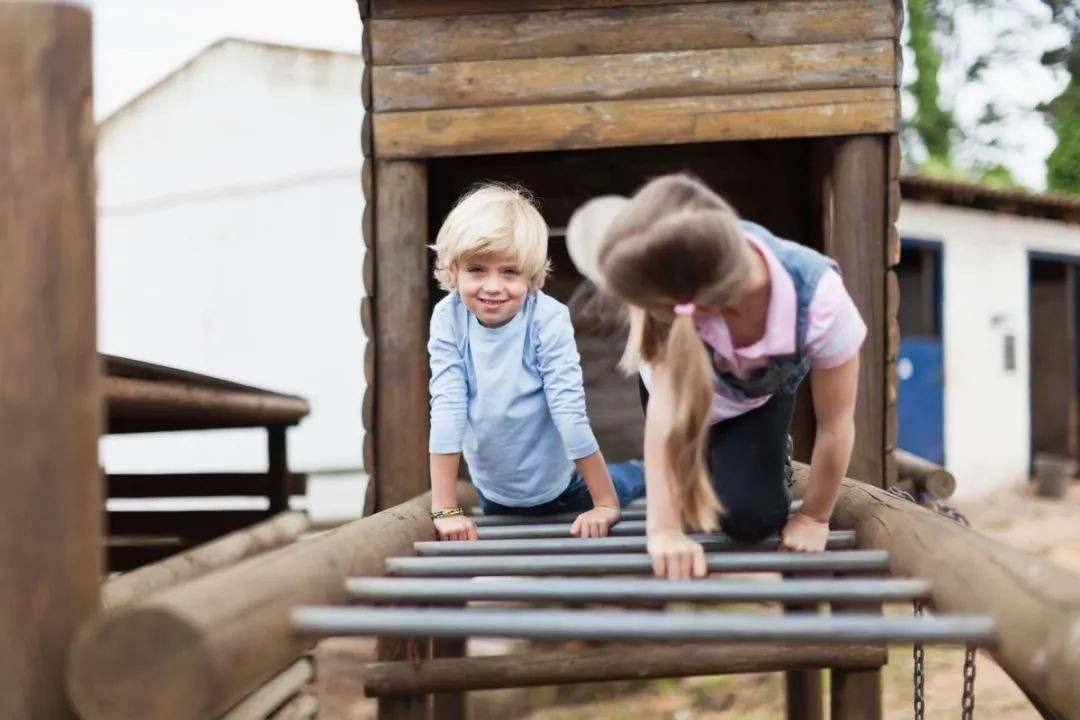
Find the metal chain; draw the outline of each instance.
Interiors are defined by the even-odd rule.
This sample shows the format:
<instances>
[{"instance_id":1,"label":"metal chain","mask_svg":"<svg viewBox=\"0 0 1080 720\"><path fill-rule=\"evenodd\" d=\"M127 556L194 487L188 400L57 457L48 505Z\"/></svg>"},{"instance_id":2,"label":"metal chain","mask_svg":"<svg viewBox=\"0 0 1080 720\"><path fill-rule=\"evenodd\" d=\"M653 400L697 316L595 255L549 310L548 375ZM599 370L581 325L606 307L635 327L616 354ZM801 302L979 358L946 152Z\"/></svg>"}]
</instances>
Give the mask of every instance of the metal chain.
<instances>
[{"instance_id":1,"label":"metal chain","mask_svg":"<svg viewBox=\"0 0 1080 720\"><path fill-rule=\"evenodd\" d=\"M916 643L913 647L914 670L913 674L914 686L914 720L924 720L924 650L922 644ZM923 603L917 599L914 603L914 614L917 619L923 616Z\"/></svg>"},{"instance_id":2,"label":"metal chain","mask_svg":"<svg viewBox=\"0 0 1080 720\"><path fill-rule=\"evenodd\" d=\"M975 700L974 691L974 685L976 669L975 664L975 649L970 645L966 647L963 674L962 715L962 720L972 720L974 711Z\"/></svg>"}]
</instances>

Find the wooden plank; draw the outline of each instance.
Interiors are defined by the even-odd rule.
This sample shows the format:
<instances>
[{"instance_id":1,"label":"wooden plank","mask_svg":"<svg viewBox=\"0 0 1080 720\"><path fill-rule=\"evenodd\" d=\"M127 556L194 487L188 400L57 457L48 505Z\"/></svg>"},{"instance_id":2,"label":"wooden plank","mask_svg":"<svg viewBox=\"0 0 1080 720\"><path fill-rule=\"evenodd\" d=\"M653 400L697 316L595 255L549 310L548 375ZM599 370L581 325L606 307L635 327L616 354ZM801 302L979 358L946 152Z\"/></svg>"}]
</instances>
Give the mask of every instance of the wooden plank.
<instances>
[{"instance_id":1,"label":"wooden plank","mask_svg":"<svg viewBox=\"0 0 1080 720\"><path fill-rule=\"evenodd\" d=\"M102 605L107 610L127 605L153 593L206 574L211 571L232 565L242 560L296 541L309 526L307 515L296 512L281 513L265 521L177 555L159 563L110 579L102 588Z\"/></svg>"},{"instance_id":2,"label":"wooden plank","mask_svg":"<svg viewBox=\"0 0 1080 720\"><path fill-rule=\"evenodd\" d=\"M0 696L0 717L24 720L57 720L75 717L63 694L67 649L78 626L98 611L102 558L101 484L97 450L102 415L98 385L100 366L96 348L94 122L92 114L91 19L88 8L54 3L0 3L0 240L0 476L4 494L0 506L0 559L4 589L0 593L0 635L4 642Z\"/></svg>"},{"instance_id":3,"label":"wooden plank","mask_svg":"<svg viewBox=\"0 0 1080 720\"><path fill-rule=\"evenodd\" d=\"M242 496L266 496L271 481L267 473L176 473L172 474L110 474L106 476L108 498L213 497ZM291 495L302 495L306 493L307 474L289 473L289 490Z\"/></svg>"},{"instance_id":4,"label":"wooden plank","mask_svg":"<svg viewBox=\"0 0 1080 720\"><path fill-rule=\"evenodd\" d=\"M369 23L372 59L375 66L489 60L598 55L798 44L809 44L895 38L893 0L780 0L766 4L758 2L698 3L567 10L408 19L374 19Z\"/></svg>"},{"instance_id":5,"label":"wooden plank","mask_svg":"<svg viewBox=\"0 0 1080 720\"><path fill-rule=\"evenodd\" d=\"M639 98L680 97L751 92L894 86L894 47L891 39L830 44L664 52L376 67L373 72L378 91L374 107L378 112L407 110L516 105Z\"/></svg>"},{"instance_id":6,"label":"wooden plank","mask_svg":"<svg viewBox=\"0 0 1080 720\"><path fill-rule=\"evenodd\" d=\"M428 488L427 439L429 419L427 382L429 373L426 349L428 317L427 181L426 166L423 162L381 161L376 166L377 207L378 221L374 254L379 283L375 300L375 424L368 430L375 435L375 462L381 482L376 487L377 509L383 509L398 504L424 492Z\"/></svg>"},{"instance_id":7,"label":"wooden plank","mask_svg":"<svg viewBox=\"0 0 1080 720\"><path fill-rule=\"evenodd\" d=\"M672 0L373 0L372 18L409 18L454 15L482 14L494 12L525 12L542 10L592 8L597 7L617 7L639 5L656 5L671 4ZM730 0L680 0L685 4L700 2L724 2Z\"/></svg>"},{"instance_id":8,"label":"wooden plank","mask_svg":"<svg viewBox=\"0 0 1080 720\"><path fill-rule=\"evenodd\" d=\"M185 539L207 540L268 519L273 514L267 510L176 510L172 511L112 511L108 513L107 526L110 535L170 535Z\"/></svg>"},{"instance_id":9,"label":"wooden plank","mask_svg":"<svg viewBox=\"0 0 1080 720\"><path fill-rule=\"evenodd\" d=\"M596 148L620 146L840 135L894 131L896 92L892 87L748 94L705 97L607 101L587 103L383 113L375 115L376 152L382 159Z\"/></svg>"},{"instance_id":10,"label":"wooden plank","mask_svg":"<svg viewBox=\"0 0 1080 720\"><path fill-rule=\"evenodd\" d=\"M837 260L844 274L845 284L868 328L868 334L861 351L859 386L855 417L856 439L848 475L879 487L884 487L885 415L886 330L889 326L885 300L886 188L886 138L879 136L857 136L834 141L832 166L823 188L825 215L824 245L826 252Z\"/></svg>"},{"instance_id":11,"label":"wooden plank","mask_svg":"<svg viewBox=\"0 0 1080 720\"><path fill-rule=\"evenodd\" d=\"M292 608L301 604L344 604L346 577L384 574L385 558L409 553L414 541L435 539L429 516L430 496L425 495L387 512L359 520L304 542L295 543L167 589L138 602L100 616L84 625L68 656L67 692L83 720L103 720L120 717L161 720L202 720L216 718L306 651L311 643L293 634L288 618ZM476 501L470 485L460 483L457 490L465 505Z\"/></svg>"}]
</instances>

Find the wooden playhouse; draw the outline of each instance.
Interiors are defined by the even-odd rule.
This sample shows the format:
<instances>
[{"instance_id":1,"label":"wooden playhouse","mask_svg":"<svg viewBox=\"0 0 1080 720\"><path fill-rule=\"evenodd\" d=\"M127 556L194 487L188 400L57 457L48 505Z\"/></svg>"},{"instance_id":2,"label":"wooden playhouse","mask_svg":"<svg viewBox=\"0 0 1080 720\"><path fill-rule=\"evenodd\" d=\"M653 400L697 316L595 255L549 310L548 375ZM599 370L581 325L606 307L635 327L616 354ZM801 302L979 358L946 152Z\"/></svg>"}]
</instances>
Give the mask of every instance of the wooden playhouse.
<instances>
[{"instance_id":1,"label":"wooden playhouse","mask_svg":"<svg viewBox=\"0 0 1080 720\"><path fill-rule=\"evenodd\" d=\"M371 0L359 3L364 22L363 126L366 260L364 275L369 295L362 312L368 338L365 464L374 479L377 508L389 507L426 490L428 414L426 336L430 308L440 295L431 278L428 247L456 197L478 180L518 182L535 193L552 234L550 253L556 271L544 290L565 302L580 282L560 236L572 211L594 195L631 192L653 175L690 170L728 198L742 215L836 258L870 332L863 351L851 476L883 488L895 481L897 312L898 290L892 267L899 262L898 213L899 38L904 10L895 0L666 1L662 0ZM608 458L619 459L634 451L642 422L632 381L612 381L619 339L593 338L579 328L590 414ZM802 401L794 424L796 457L806 459L813 436L812 408Z\"/></svg>"}]
</instances>

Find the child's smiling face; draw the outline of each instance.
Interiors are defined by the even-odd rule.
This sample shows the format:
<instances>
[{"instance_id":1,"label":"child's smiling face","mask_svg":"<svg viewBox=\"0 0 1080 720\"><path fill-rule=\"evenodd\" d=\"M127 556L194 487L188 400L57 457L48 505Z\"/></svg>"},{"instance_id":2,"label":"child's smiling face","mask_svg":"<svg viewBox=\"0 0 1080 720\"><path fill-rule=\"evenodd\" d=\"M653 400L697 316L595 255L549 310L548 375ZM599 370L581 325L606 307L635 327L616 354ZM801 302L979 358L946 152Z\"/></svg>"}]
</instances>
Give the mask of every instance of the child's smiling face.
<instances>
[{"instance_id":1,"label":"child's smiling face","mask_svg":"<svg viewBox=\"0 0 1080 720\"><path fill-rule=\"evenodd\" d=\"M521 271L516 257L506 253L495 253L478 256L455 264L456 287L468 310L476 316L481 324L487 327L499 327L510 321L520 310L529 289L528 284Z\"/></svg>"}]
</instances>

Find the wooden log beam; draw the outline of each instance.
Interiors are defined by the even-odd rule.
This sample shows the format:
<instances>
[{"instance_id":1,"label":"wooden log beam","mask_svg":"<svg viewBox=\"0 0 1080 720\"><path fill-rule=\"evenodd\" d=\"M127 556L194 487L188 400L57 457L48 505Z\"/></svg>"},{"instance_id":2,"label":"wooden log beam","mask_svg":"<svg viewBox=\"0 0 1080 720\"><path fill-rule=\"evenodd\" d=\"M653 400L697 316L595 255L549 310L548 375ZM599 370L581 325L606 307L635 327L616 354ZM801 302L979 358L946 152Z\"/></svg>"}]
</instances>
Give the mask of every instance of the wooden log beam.
<instances>
[{"instance_id":1,"label":"wooden log beam","mask_svg":"<svg viewBox=\"0 0 1080 720\"><path fill-rule=\"evenodd\" d=\"M427 661L417 667L411 662L378 663L367 665L362 673L367 696L409 695L461 690L465 691L609 681L706 675L775 672L794 667L805 669L829 667L860 668L878 667L886 661L886 652L881 646L858 644L837 646L819 645L757 644L752 645L684 643L612 643L601 647L577 651L550 651L490 657L476 657Z\"/></svg>"},{"instance_id":2,"label":"wooden log beam","mask_svg":"<svg viewBox=\"0 0 1080 720\"><path fill-rule=\"evenodd\" d=\"M268 682L223 715L219 720L265 720L271 713L288 702L302 690L316 676L313 661L303 657L272 678Z\"/></svg>"},{"instance_id":3,"label":"wooden log beam","mask_svg":"<svg viewBox=\"0 0 1080 720\"><path fill-rule=\"evenodd\" d=\"M108 377L103 380L104 394L109 416L108 433L158 431L162 430L237 427L296 423L310 412L310 407L303 398L262 392L252 392L123 377Z\"/></svg>"},{"instance_id":4,"label":"wooden log beam","mask_svg":"<svg viewBox=\"0 0 1080 720\"><path fill-rule=\"evenodd\" d=\"M67 679L70 699L85 720L123 719L200 720L221 715L311 646L311 642L293 635L289 625L290 610L296 605L315 603L341 604L346 601L345 579L353 575L383 575L386 557L410 553L415 541L435 538L429 515L430 496L422 495L398 506L351 523L319 537L278 549L163 591L83 625L70 655ZM457 489L462 500L476 502L470 485L462 484Z\"/></svg>"},{"instance_id":5,"label":"wooden log beam","mask_svg":"<svg viewBox=\"0 0 1080 720\"><path fill-rule=\"evenodd\" d=\"M894 42L890 39L819 45L794 45L760 48L733 48L663 52L375 67L373 79L380 91L374 101L377 112L644 98L683 97L737 93L884 86L895 85Z\"/></svg>"},{"instance_id":6,"label":"wooden log beam","mask_svg":"<svg viewBox=\"0 0 1080 720\"><path fill-rule=\"evenodd\" d=\"M102 558L101 480L97 451L101 420L98 385L99 359L96 350L94 124L92 110L90 10L68 4L41 2L0 3L0 302L0 565L3 575L0 597L0 635L3 639L0 717L22 720L57 720L75 717L63 694L64 657L78 625L98 611Z\"/></svg>"},{"instance_id":7,"label":"wooden log beam","mask_svg":"<svg viewBox=\"0 0 1080 720\"><path fill-rule=\"evenodd\" d=\"M834 527L856 530L860 548L888 550L892 575L926 578L932 583L932 606L939 612L989 615L996 620L998 644L990 652L998 664L1033 698L1062 717L1072 717L1080 704L1080 685L1074 681L1080 674L1080 576L1034 555L1004 544L956 522L866 484L845 479L833 517ZM795 463L795 493L801 496L808 477L808 466Z\"/></svg>"},{"instance_id":8,"label":"wooden log beam","mask_svg":"<svg viewBox=\"0 0 1080 720\"><path fill-rule=\"evenodd\" d=\"M897 448L894 452L897 463L898 476L901 480L908 479L913 482L917 490L927 492L936 499L941 500L947 499L954 494L957 482L951 472L925 459L904 450Z\"/></svg>"},{"instance_id":9,"label":"wooden log beam","mask_svg":"<svg viewBox=\"0 0 1080 720\"><path fill-rule=\"evenodd\" d=\"M604 8L525 13L494 13L466 18L449 13L442 17L399 20L375 20L369 23L373 66L390 65L576 56L809 43L826 43L895 37L892 0L853 2L846 0L783 0L770 3L766 13L757 2L720 2L642 7Z\"/></svg>"},{"instance_id":10,"label":"wooden log beam","mask_svg":"<svg viewBox=\"0 0 1080 720\"><path fill-rule=\"evenodd\" d=\"M414 158L689 143L895 132L897 91L888 87L758 93L691 97L618 100L486 108L472 108L385 113L374 115L375 154L383 158Z\"/></svg>"},{"instance_id":11,"label":"wooden log beam","mask_svg":"<svg viewBox=\"0 0 1080 720\"><path fill-rule=\"evenodd\" d=\"M162 561L119 576L108 581L102 589L102 604L107 609L115 609L132 603L148 595L207 574L211 571L232 565L265 552L294 542L310 526L306 513L286 512L246 529L235 532Z\"/></svg>"}]
</instances>

